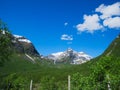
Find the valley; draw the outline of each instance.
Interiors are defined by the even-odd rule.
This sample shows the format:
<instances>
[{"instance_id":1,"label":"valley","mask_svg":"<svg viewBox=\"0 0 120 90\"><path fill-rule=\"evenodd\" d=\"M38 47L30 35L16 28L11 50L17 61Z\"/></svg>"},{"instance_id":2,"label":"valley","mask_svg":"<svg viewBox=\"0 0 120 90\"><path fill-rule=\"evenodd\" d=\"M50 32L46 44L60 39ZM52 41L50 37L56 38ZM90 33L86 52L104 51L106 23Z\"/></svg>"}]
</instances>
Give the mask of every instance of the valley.
<instances>
[{"instance_id":1,"label":"valley","mask_svg":"<svg viewBox=\"0 0 120 90\"><path fill-rule=\"evenodd\" d=\"M100 87L102 86L98 87L99 82L102 82L101 85L104 85L104 81L106 76L103 76L109 73L111 80L114 78L114 80L118 80L117 82L113 81L113 84L111 88L119 88L119 79L120 80L118 76L119 72L120 58L117 52L119 51L120 39L118 36L111 44L108 48L103 54L98 57L91 59L87 59L86 58L87 62L76 64L72 64L68 61L74 60L74 58L80 58L78 56L80 56L81 60L85 58L84 56L92 58L90 56L85 54L86 53L81 52L77 54L77 52L69 48L68 50L64 52L51 54L49 57L42 57L35 52L37 52L35 48L31 42L30 41L30 46L28 49L29 43L27 42L23 42L23 40L19 42L17 40L13 42L13 46L12 47L14 51L10 59L10 61L5 62L0 68L0 78L1 76L0 82L1 80L0 86L2 90L2 88L6 89L9 88L10 90L23 89L29 90L30 82L32 79L33 81L33 90L45 90L50 89L48 90L53 90L53 88L56 90L60 89L61 90L67 90L68 87L67 86L68 75L72 76L71 77L71 86L72 90L76 90L76 88L90 88L90 90L97 88L102 88ZM96 82L95 86L93 87L89 84L89 86L78 86L81 85L79 82L83 83L83 81L85 85L88 83L93 83ZM50 56L53 55L57 55L57 58L61 61L57 61L56 63L54 61L56 57ZM108 57L108 54L110 51L111 53L110 53ZM102 67L98 65L102 65L104 67ZM20 43L19 46L16 44ZM64 55L68 57L63 57ZM117 45L115 44L113 43L117 43ZM74 56L74 55L78 55L77 56ZM99 75L100 73L102 76ZM21 48L21 49L19 48L20 46ZM93 81L90 80L92 79ZM27 48L26 46L27 44ZM32 44L32 48L31 46Z\"/></svg>"}]
</instances>

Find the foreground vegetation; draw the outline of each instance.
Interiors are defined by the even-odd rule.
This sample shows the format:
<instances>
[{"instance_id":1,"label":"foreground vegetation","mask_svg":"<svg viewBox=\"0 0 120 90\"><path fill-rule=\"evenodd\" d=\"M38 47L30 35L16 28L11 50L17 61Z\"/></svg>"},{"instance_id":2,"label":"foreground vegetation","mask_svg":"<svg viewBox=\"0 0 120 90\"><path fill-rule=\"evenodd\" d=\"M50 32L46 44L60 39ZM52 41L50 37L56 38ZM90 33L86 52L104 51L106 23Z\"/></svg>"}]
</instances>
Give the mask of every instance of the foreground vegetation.
<instances>
[{"instance_id":1,"label":"foreground vegetation","mask_svg":"<svg viewBox=\"0 0 120 90\"><path fill-rule=\"evenodd\" d=\"M19 61L18 59L16 60L17 55L14 59L9 62L6 62L6 64L4 66L0 67L0 89L7 90L29 90L30 85L30 81L33 80L33 88L39 90L67 90L68 86L67 78L69 74L71 77L71 90L105 90L109 88L110 88L113 90L119 90L120 88L120 65L120 58L106 57L102 58L98 61L97 62L95 61L94 60L81 65L70 65L66 64L62 65L63 64L55 65L48 63L43 60L39 61L41 63L33 64L30 62L22 59L20 55L19 57Z\"/></svg>"},{"instance_id":2,"label":"foreground vegetation","mask_svg":"<svg viewBox=\"0 0 120 90\"><path fill-rule=\"evenodd\" d=\"M72 81L73 89L71 90L120 90L120 66L119 68L120 64L120 58L107 57L103 57L92 66L91 67L91 71L89 76L84 76L78 73L74 74L73 73Z\"/></svg>"},{"instance_id":3,"label":"foreground vegetation","mask_svg":"<svg viewBox=\"0 0 120 90\"><path fill-rule=\"evenodd\" d=\"M9 58L11 54L11 33L10 33L8 28L6 24L0 19L0 67L2 65L5 60L9 60Z\"/></svg>"}]
</instances>

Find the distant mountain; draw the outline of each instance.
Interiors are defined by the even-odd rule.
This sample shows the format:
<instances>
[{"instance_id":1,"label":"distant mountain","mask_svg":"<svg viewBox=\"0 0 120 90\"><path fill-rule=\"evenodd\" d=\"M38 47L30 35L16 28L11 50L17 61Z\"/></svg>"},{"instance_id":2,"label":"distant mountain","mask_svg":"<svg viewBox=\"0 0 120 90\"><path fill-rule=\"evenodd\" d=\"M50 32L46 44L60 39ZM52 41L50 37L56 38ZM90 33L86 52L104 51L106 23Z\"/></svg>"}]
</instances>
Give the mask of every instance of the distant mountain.
<instances>
[{"instance_id":1,"label":"distant mountain","mask_svg":"<svg viewBox=\"0 0 120 90\"><path fill-rule=\"evenodd\" d=\"M78 52L73 50L70 48L69 47L66 51L62 52L53 53L47 56L46 58L54 61L54 63L66 63L77 64L81 64L90 60L91 59L93 58L91 56L86 54L87 53L82 52Z\"/></svg>"}]
</instances>

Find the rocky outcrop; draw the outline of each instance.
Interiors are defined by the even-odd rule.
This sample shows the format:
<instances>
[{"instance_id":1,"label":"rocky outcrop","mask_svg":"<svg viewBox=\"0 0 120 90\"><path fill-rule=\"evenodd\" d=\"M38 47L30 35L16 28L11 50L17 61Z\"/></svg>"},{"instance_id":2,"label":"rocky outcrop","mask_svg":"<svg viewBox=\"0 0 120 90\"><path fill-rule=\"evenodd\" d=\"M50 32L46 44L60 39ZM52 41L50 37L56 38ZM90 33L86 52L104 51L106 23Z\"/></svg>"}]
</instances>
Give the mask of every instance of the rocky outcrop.
<instances>
[{"instance_id":1,"label":"rocky outcrop","mask_svg":"<svg viewBox=\"0 0 120 90\"><path fill-rule=\"evenodd\" d=\"M40 56L38 52L35 48L31 41L22 36L17 35L13 35L12 38L12 44L14 51L18 53L22 53L27 54L33 56Z\"/></svg>"}]
</instances>

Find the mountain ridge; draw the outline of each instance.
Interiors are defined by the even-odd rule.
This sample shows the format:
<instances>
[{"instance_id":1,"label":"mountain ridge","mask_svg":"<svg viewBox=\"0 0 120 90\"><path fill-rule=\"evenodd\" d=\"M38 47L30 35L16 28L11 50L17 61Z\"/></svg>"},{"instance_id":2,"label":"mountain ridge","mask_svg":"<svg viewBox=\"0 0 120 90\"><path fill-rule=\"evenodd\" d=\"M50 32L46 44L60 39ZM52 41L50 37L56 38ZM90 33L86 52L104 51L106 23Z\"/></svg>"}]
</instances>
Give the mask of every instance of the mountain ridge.
<instances>
[{"instance_id":1,"label":"mountain ridge","mask_svg":"<svg viewBox=\"0 0 120 90\"><path fill-rule=\"evenodd\" d=\"M73 50L74 49L69 48L65 51L61 52L53 53L45 57L46 58L54 61L54 64L58 62L63 63L61 62L65 63L76 64L81 64L86 62L90 60L91 59L93 58L91 56L86 54L87 53L82 52L78 52Z\"/></svg>"},{"instance_id":2,"label":"mountain ridge","mask_svg":"<svg viewBox=\"0 0 120 90\"><path fill-rule=\"evenodd\" d=\"M119 49L120 45L120 33L111 43L105 51L104 50L103 56L113 56L120 57L120 52L119 54L120 50L120 47Z\"/></svg>"},{"instance_id":3,"label":"mountain ridge","mask_svg":"<svg viewBox=\"0 0 120 90\"><path fill-rule=\"evenodd\" d=\"M40 55L36 49L32 42L23 36L17 35L12 35L12 44L15 51L15 52L20 53L28 54L32 56L39 56Z\"/></svg>"}]
</instances>

